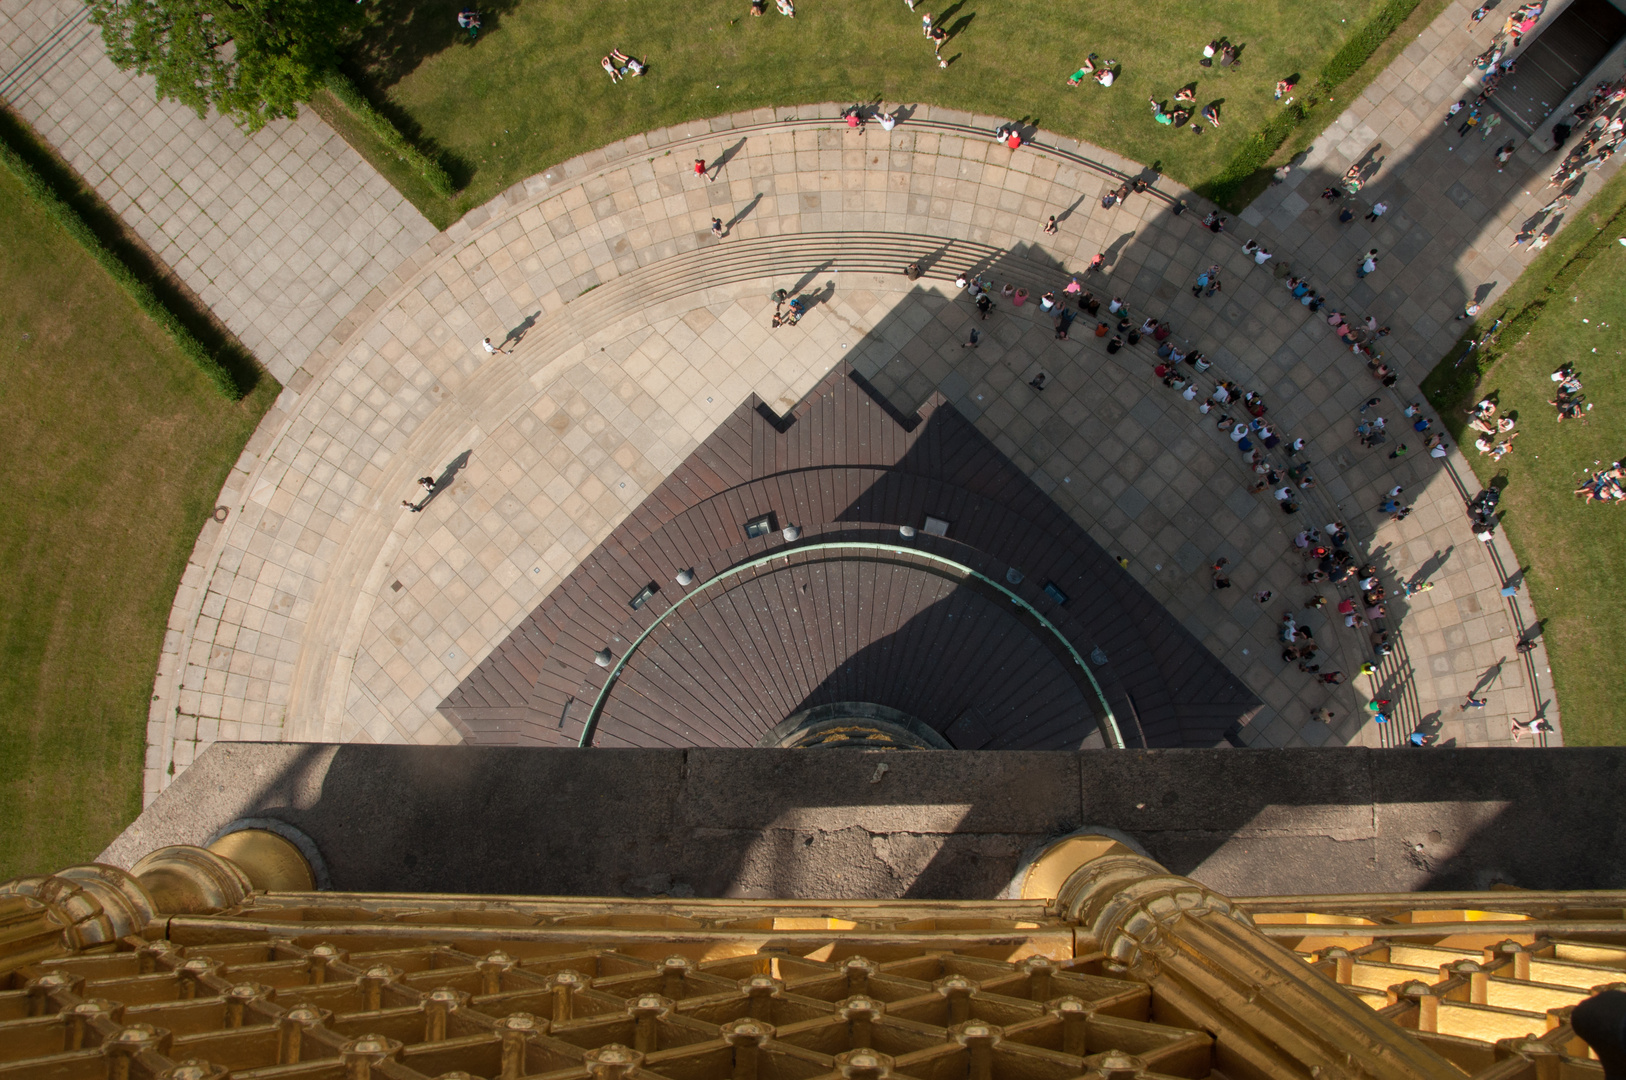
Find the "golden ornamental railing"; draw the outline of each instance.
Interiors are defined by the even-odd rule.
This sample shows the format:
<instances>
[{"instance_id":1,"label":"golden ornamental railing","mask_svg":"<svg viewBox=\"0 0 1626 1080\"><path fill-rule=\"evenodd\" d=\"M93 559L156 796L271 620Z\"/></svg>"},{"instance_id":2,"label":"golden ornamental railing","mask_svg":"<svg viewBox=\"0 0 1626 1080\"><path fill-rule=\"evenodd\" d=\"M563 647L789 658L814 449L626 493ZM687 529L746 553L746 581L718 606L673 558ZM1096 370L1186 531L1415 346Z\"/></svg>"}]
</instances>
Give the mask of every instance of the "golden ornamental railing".
<instances>
[{"instance_id":1,"label":"golden ornamental railing","mask_svg":"<svg viewBox=\"0 0 1626 1080\"><path fill-rule=\"evenodd\" d=\"M164 847L130 870L92 865L0 885L0 1080L521 1080L1120 1080L1284 1078L1406 1080L1603 1080L1596 1058L1569 1025L1574 1006L1626 976L1626 894L1485 893L1396 896L1225 898L1107 839L1069 838L1027 867L1019 899L991 902L628 900L316 892L299 849L274 834L248 832L208 848Z\"/></svg>"}]
</instances>

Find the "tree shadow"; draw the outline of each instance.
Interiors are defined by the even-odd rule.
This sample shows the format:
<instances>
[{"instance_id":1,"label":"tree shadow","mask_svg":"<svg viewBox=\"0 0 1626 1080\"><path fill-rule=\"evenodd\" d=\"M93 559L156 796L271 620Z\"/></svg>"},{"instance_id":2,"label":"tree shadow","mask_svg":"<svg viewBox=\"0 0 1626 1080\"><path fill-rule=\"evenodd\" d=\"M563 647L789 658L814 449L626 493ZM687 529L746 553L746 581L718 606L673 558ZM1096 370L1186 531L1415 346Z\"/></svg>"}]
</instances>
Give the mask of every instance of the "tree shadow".
<instances>
[{"instance_id":1,"label":"tree shadow","mask_svg":"<svg viewBox=\"0 0 1626 1080\"><path fill-rule=\"evenodd\" d=\"M362 71L367 83L378 89L386 89L398 82L429 58L455 45L478 46L457 23L457 15L466 6L473 6L481 14L481 36L487 36L499 29L503 16L517 8L518 0L433 0L422 3L411 0L374 0L366 6L366 25L350 48L351 63Z\"/></svg>"}]
</instances>

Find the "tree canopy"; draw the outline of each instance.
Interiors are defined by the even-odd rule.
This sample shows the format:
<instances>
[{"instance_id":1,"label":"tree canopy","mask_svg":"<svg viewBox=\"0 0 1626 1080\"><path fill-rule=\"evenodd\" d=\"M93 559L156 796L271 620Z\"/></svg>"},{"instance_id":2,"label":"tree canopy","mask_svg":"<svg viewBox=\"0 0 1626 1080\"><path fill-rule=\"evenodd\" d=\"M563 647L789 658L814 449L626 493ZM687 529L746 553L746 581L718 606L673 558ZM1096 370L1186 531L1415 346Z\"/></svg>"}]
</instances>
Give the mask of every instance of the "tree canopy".
<instances>
[{"instance_id":1,"label":"tree canopy","mask_svg":"<svg viewBox=\"0 0 1626 1080\"><path fill-rule=\"evenodd\" d=\"M274 118L295 116L298 104L307 101L336 62L340 41L359 10L348 0L87 0L92 20L100 26L110 59L121 68L155 76L157 97L177 100L203 115L211 105L252 132Z\"/></svg>"}]
</instances>

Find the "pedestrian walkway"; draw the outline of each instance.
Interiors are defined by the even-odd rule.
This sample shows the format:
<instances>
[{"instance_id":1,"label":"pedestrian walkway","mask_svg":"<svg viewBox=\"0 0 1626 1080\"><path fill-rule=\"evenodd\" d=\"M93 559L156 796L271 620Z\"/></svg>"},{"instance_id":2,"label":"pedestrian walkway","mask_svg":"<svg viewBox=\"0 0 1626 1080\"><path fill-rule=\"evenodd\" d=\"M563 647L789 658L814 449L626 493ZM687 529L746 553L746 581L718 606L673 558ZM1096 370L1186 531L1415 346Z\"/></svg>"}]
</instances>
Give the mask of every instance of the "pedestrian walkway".
<instances>
[{"instance_id":1,"label":"pedestrian walkway","mask_svg":"<svg viewBox=\"0 0 1626 1080\"><path fill-rule=\"evenodd\" d=\"M107 59L99 31L80 0L0 0L0 94L97 192L269 370L284 385L361 299L436 234L434 229L391 185L309 109L249 136L215 113L203 118L175 102L155 102L151 79L120 71Z\"/></svg>"},{"instance_id":2,"label":"pedestrian walkway","mask_svg":"<svg viewBox=\"0 0 1626 1080\"><path fill-rule=\"evenodd\" d=\"M1428 721L1460 744L1507 743L1506 716L1529 716L1544 692L1510 662L1519 625L1499 596L1500 572L1469 530L1452 474L1421 453L1396 461L1356 449L1353 416L1376 385L1336 338L1239 250L1237 235L1211 235L1193 213L1173 215L1167 191L1103 211L1098 200L1140 166L1046 134L1016 155L985 136L1000 120L923 107L892 133L845 131L832 104L736 115L635 137L547 171L469 215L413 259L397 290L376 289L286 422L228 486L229 521L206 532L178 596L149 732L148 796L212 740L265 738L446 742L456 737L435 709L442 697L722 419L752 391L784 411L840 359L849 359L905 412L939 389L1136 575L1269 706L1238 738L1254 745L1385 744L1387 731ZM1039 294L1100 251L1110 255L1095 292L1124 295L1136 315L1165 316L1228 377L1261 391L1284 430L1306 436L1321 486L1301 516L1284 518L1210 420L1152 378L1147 346L1108 357L1091 336L1059 344L1033 306L1002 303L976 351L959 347L974 316L949 279L973 265ZM1290 534L1340 515L1392 585L1422 571L1437 587L1402 605L1400 648L1378 681L1353 677L1366 643L1318 614L1299 611L1351 682L1329 689L1276 659L1280 606L1300 607L1308 595ZM1440 231L1384 265L1385 270L1447 275L1482 232ZM1372 295L1373 311L1396 322L1395 355L1421 356L1438 347L1439 322L1404 323ZM769 330L772 288L818 296L798 328ZM1299 223L1266 238L1285 263L1312 249L1315 234ZM1382 490L1402 482L1417 510L1400 524L1376 513ZM1222 265L1225 292L1199 299L1186 288L1200 267ZM420 514L400 509L424 473L447 478ZM1394 728L1372 726L1361 703L1378 695L1396 700ZM1457 705L1490 672L1489 705L1465 720ZM685 176L693 157L727 160L716 184ZM1216 594L1206 566L1224 554L1237 588ZM1335 266L1328 293L1357 292L1352 265ZM928 263L926 279L911 284L900 273L909 256ZM1426 368L1403 360L1404 392ZM1249 596L1265 587L1282 599L1259 606ZM710 234L713 216L731 224L722 242ZM1322 706L1336 713L1332 726L1309 719ZM479 342L488 335L505 350L488 358ZM1053 212L1061 233L1040 233Z\"/></svg>"},{"instance_id":3,"label":"pedestrian walkway","mask_svg":"<svg viewBox=\"0 0 1626 1080\"><path fill-rule=\"evenodd\" d=\"M205 526L174 603L151 712L145 788L149 799L215 739L455 740L436 707L447 691L749 392L783 411L844 358L907 412L939 389L1107 548L1268 705L1236 739L1252 745L1394 744L1420 722L1459 744L1506 744L1508 717L1556 716L1541 650L1516 659L1512 644L1534 614L1498 591L1516 569L1505 546L1475 542L1461 507L1473 478L1464 461L1363 450L1353 438L1357 407L1377 389L1362 365L1237 246L1250 231L1342 307L1395 325L1385 345L1402 378L1379 408L1391 419L1461 326L1450 317L1471 297L1504 289L1528 255L1504 252L1506 224L1527 214L1544 158L1527 148L1500 174L1477 138L1458 146L1439 122L1475 45L1455 4L1338 120L1315 152L1219 236L1201 227L1201 201L1163 181L1110 210L1099 199L1143 167L1045 132L1016 154L987 137L1002 119L920 106L892 133L838 127L839 104L761 110L644 134L535 175L439 235L311 114L246 138L225 122L152 102L149 84L115 71L71 0L0 1L0 89L288 385L221 492L227 520ZM1108 258L1088 287L1173 324L1180 339L1209 353L1217 374L1264 393L1278 426L1307 440L1319 485L1296 518L1283 518L1212 422L1151 377L1148 345L1109 357L1092 337L1059 344L1033 306L1002 302L976 351L959 347L974 317L951 278L972 267L1040 294L1099 253ZM1289 535L1336 517L1348 523L1358 552L1379 562L1387 585L1427 576L1435 589L1398 603L1399 646L1375 680L1353 677L1367 644L1312 610ZM1329 689L1277 660L1276 620L1292 608L1351 682ZM1365 196L1391 204L1381 220L1340 226L1316 193L1362 157L1378 167ZM819 298L799 328L770 332L768 292L781 287ZM443 482L420 514L399 508L426 471ZM1376 510L1396 482L1417 509L1401 523ZM1194 298L1188 285L1207 265L1222 266L1223 292ZM1376 696L1395 700L1391 725L1374 727L1361 705ZM693 156L724 164L714 185L684 175ZM1237 588L1214 592L1206 566L1223 555ZM1357 282L1355 256L1379 247L1379 272ZM929 264L922 282L900 276L909 258ZM1486 708L1457 708L1476 689Z\"/></svg>"}]
</instances>

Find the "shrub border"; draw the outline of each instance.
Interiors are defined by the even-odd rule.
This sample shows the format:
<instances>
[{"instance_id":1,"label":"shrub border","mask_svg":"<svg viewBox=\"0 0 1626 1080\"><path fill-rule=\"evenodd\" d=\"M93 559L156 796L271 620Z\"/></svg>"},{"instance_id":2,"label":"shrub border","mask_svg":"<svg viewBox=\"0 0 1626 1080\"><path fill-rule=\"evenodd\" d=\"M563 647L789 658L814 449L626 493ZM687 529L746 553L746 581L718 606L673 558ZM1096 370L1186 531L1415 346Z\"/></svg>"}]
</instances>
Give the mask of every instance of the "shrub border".
<instances>
[{"instance_id":1,"label":"shrub border","mask_svg":"<svg viewBox=\"0 0 1626 1080\"><path fill-rule=\"evenodd\" d=\"M1383 7L1346 42L1325 64L1321 74L1301 96L1283 109L1243 143L1214 178L1200 186L1199 192L1218 204L1226 205L1248 179L1267 165L1270 159L1331 92L1357 72L1419 5L1422 0L1387 0Z\"/></svg>"},{"instance_id":2,"label":"shrub border","mask_svg":"<svg viewBox=\"0 0 1626 1080\"><path fill-rule=\"evenodd\" d=\"M45 178L0 135L0 159L30 197L120 285L135 304L167 333L177 346L224 397L239 401L245 394L232 375L209 350L177 317L119 256L106 246L79 214L57 192Z\"/></svg>"},{"instance_id":3,"label":"shrub border","mask_svg":"<svg viewBox=\"0 0 1626 1080\"><path fill-rule=\"evenodd\" d=\"M451 198L455 192L455 185L448 171L439 163L410 142L393 123L370 103L352 81L341 72L332 69L325 77L325 86L337 101L346 109L393 154L420 174L431 190L441 198Z\"/></svg>"}]
</instances>

